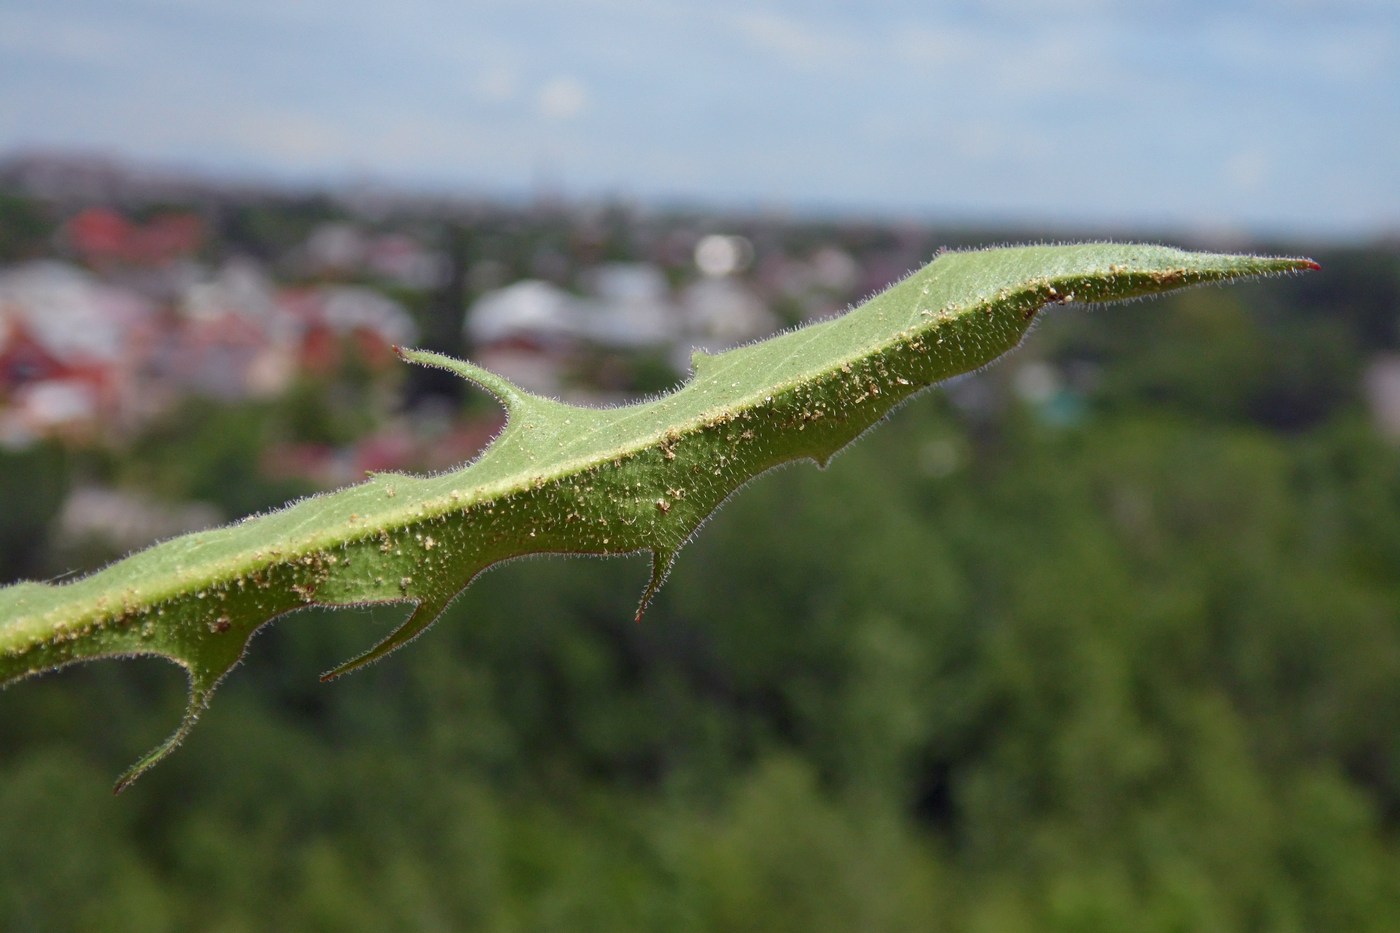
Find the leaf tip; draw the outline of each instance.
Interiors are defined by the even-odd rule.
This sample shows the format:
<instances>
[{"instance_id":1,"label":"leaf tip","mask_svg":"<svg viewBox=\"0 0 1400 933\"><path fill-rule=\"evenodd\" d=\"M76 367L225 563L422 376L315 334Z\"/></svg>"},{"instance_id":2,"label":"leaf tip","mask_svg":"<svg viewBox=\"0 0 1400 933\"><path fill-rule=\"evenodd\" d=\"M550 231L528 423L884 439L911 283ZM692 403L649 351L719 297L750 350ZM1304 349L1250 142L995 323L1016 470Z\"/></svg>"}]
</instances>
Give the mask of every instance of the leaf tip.
<instances>
[{"instance_id":1,"label":"leaf tip","mask_svg":"<svg viewBox=\"0 0 1400 933\"><path fill-rule=\"evenodd\" d=\"M435 622L455 594L455 590L448 593L436 593L423 596L416 604L405 621L386 637L365 652L352 658L320 676L320 682L327 683L377 661L415 638Z\"/></svg>"},{"instance_id":2,"label":"leaf tip","mask_svg":"<svg viewBox=\"0 0 1400 933\"><path fill-rule=\"evenodd\" d=\"M1271 267L1270 271L1298 272L1311 271L1321 271L1322 265L1309 257L1278 257L1280 258L1263 260Z\"/></svg>"},{"instance_id":3,"label":"leaf tip","mask_svg":"<svg viewBox=\"0 0 1400 933\"><path fill-rule=\"evenodd\" d=\"M212 687L197 687L192 680L189 697L184 715L176 730L163 742L132 765L118 778L113 787L113 794L118 795L127 789L140 777L173 752L190 733L203 710L208 706L209 697Z\"/></svg>"},{"instance_id":4,"label":"leaf tip","mask_svg":"<svg viewBox=\"0 0 1400 933\"><path fill-rule=\"evenodd\" d=\"M635 613L634 622L640 623L643 616L668 575L677 555L677 550L672 550L659 549L652 552L652 565L650 578L644 590Z\"/></svg>"}]
</instances>

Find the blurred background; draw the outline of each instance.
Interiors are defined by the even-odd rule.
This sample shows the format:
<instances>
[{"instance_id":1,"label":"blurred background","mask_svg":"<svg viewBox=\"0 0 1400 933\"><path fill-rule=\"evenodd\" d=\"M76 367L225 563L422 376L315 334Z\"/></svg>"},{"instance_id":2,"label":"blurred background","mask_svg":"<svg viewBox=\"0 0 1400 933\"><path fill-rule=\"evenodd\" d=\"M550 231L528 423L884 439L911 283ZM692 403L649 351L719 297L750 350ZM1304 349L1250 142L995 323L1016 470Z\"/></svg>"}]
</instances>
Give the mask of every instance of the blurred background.
<instances>
[{"instance_id":1,"label":"blurred background","mask_svg":"<svg viewBox=\"0 0 1400 933\"><path fill-rule=\"evenodd\" d=\"M1298 930L1400 928L1400 149L1400 9L1387 0L1111 4L1085 0L846 4L656 0L403 2L76 0L0 7L0 583L78 575L152 541L240 517L383 470L438 471L471 457L501 426L495 403L449 377L396 362L395 342L466 355L538 391L585 404L618 404L677 385L692 347L718 349L840 312L948 247L1108 237L1314 256L1323 272L1098 311L1058 310L1004 363L919 398L831 465L782 470L742 491L689 547L642 625L631 622L646 559L520 561L485 575L420 642L333 687L315 678L391 628L401 610L299 613L265 630L180 752L114 800L111 781L178 721L185 681L174 666L146 659L68 669L0 692L0 929Z\"/></svg>"}]
</instances>

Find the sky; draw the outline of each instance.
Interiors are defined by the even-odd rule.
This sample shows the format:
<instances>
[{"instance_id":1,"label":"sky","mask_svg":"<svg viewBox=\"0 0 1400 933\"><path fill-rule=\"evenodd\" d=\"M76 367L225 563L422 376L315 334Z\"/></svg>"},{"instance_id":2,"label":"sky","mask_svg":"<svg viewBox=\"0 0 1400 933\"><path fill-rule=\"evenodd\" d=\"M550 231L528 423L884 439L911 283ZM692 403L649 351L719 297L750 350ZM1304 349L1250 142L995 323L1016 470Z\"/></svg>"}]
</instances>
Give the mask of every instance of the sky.
<instances>
[{"instance_id":1,"label":"sky","mask_svg":"<svg viewBox=\"0 0 1400 933\"><path fill-rule=\"evenodd\" d=\"M1350 238L1400 233L1400 0L981 0L977 2L713 0L0 0L0 155L37 150L79 151L251 179L322 185L357 181L471 196L517 196L547 190L566 197L1021 225L1186 228L1194 231Z\"/></svg>"}]
</instances>

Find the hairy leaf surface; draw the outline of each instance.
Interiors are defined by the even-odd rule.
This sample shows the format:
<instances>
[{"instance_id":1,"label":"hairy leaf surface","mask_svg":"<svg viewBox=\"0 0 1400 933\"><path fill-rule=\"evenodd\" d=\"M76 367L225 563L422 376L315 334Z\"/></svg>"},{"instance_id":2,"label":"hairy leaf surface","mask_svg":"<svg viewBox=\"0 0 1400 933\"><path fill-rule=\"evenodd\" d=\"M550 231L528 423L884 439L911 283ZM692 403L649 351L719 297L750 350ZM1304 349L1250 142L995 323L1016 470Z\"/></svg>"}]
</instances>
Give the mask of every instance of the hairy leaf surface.
<instances>
[{"instance_id":1,"label":"hairy leaf surface","mask_svg":"<svg viewBox=\"0 0 1400 933\"><path fill-rule=\"evenodd\" d=\"M583 408L533 395L472 364L423 351L400 351L406 360L452 371L496 395L508 413L506 428L477 459L454 471L427 477L391 473L228 526L166 541L81 579L57 585L27 582L0 589L0 684L87 659L157 654L187 670L191 690L185 717L171 738L133 765L117 786L122 787L171 751L189 731L220 679L238 662L256 629L299 607L402 602L412 606L404 623L379 644L324 676L329 679L379 658L420 634L479 573L498 562L534 553L614 555L650 551L652 568L637 617L656 594L680 548L722 501L747 481L779 464L805 458L821 464L906 399L939 381L979 368L1016 346L1039 311L1051 303L1117 301L1202 283L1314 268L1309 260L1201 254L1154 246L1088 244L946 253L902 281L841 317L715 355L695 353L692 376L677 391L644 403L608 409Z\"/></svg>"}]
</instances>

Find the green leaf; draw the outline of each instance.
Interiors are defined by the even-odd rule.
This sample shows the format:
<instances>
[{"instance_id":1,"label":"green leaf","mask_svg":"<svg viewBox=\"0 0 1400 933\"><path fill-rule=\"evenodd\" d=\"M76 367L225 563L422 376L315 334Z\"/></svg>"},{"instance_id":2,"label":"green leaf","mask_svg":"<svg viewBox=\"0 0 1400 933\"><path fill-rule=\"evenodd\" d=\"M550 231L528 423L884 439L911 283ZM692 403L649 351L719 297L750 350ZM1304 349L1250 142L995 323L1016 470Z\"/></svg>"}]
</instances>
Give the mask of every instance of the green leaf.
<instances>
[{"instance_id":1,"label":"green leaf","mask_svg":"<svg viewBox=\"0 0 1400 933\"><path fill-rule=\"evenodd\" d=\"M495 394L509 414L506 428L476 460L452 472L427 477L379 473L364 483L218 529L171 539L81 579L57 585L27 582L0 589L0 684L83 660L156 654L186 668L190 689L187 712L175 733L122 776L118 790L170 752L187 734L223 676L239 661L257 628L299 607L403 602L413 606L405 621L385 640L324 676L329 680L378 659L420 634L480 572L501 561L536 553L615 555L650 551L651 573L636 613L639 618L662 584L679 550L723 501L743 484L777 465L804 458L821 464L905 400L941 380L982 367L1018 344L1039 311L1049 304L1112 302L1197 284L1317 267L1308 260L1200 254L1153 246L1087 244L948 253L843 316L716 355L695 353L691 378L675 392L648 402L610 409L587 409L533 395L472 364L423 351L400 351L406 360L451 371Z\"/></svg>"}]
</instances>

